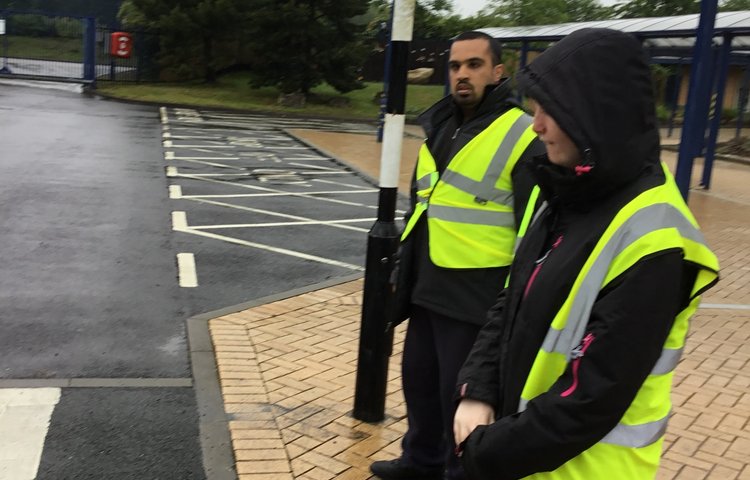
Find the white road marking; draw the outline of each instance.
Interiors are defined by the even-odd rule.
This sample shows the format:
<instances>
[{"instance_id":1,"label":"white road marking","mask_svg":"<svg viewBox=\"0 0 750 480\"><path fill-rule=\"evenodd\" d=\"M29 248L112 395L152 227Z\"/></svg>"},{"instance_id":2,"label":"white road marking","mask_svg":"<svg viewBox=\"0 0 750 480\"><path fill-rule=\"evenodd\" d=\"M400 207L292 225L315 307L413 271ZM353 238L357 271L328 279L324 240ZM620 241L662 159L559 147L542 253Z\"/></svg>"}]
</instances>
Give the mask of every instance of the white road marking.
<instances>
[{"instance_id":1,"label":"white road marking","mask_svg":"<svg viewBox=\"0 0 750 480\"><path fill-rule=\"evenodd\" d=\"M245 241L231 237L225 236L203 231L187 228L178 231L205 237L224 241L230 243L264 250L272 252L334 266L338 266L344 268L356 271L364 271L363 267L335 260L286 249L258 243Z\"/></svg>"},{"instance_id":2,"label":"white road marking","mask_svg":"<svg viewBox=\"0 0 750 480\"><path fill-rule=\"evenodd\" d=\"M195 263L194 254L190 253L178 253L177 257L179 280L180 287L187 288L193 288L198 286L196 265Z\"/></svg>"},{"instance_id":3,"label":"white road marking","mask_svg":"<svg viewBox=\"0 0 750 480\"><path fill-rule=\"evenodd\" d=\"M174 152L170 151L165 151L165 160L169 161L170 160L174 160L175 156L174 157Z\"/></svg>"},{"instance_id":4,"label":"white road marking","mask_svg":"<svg viewBox=\"0 0 750 480\"><path fill-rule=\"evenodd\" d=\"M341 204L371 209L375 210L379 207L376 205L369 205L356 202L351 202L342 200L323 197L310 196L306 193L300 193L286 192L281 190L255 185L250 185L228 182L216 179L203 177L194 177L193 175L185 174L175 174L171 176L178 176L182 178L221 184L240 188L264 191L278 193L284 193L291 196L314 199L318 201Z\"/></svg>"},{"instance_id":5,"label":"white road marking","mask_svg":"<svg viewBox=\"0 0 750 480\"><path fill-rule=\"evenodd\" d=\"M160 115L161 123L163 124L167 124L168 122L168 116L166 107L162 107L164 106L160 107Z\"/></svg>"},{"instance_id":6,"label":"white road marking","mask_svg":"<svg viewBox=\"0 0 750 480\"><path fill-rule=\"evenodd\" d=\"M296 192L275 192L273 193L234 194L220 194L198 195L184 195L180 198L192 199L190 198L240 198L263 197L291 196L295 196ZM362 189L358 190L332 190L308 192L304 192L305 195L316 195L337 194L335 195L346 194L375 193L379 191L378 189Z\"/></svg>"},{"instance_id":7,"label":"white road marking","mask_svg":"<svg viewBox=\"0 0 750 480\"><path fill-rule=\"evenodd\" d=\"M171 154L171 160L225 160L223 161L230 160L240 160L240 157L236 156L217 156L219 157L213 156L175 156L173 152L167 152Z\"/></svg>"},{"instance_id":8,"label":"white road marking","mask_svg":"<svg viewBox=\"0 0 750 480\"><path fill-rule=\"evenodd\" d=\"M187 229L188 227L187 221L186 212L182 211L172 211L172 220L173 230L177 231L181 231Z\"/></svg>"},{"instance_id":9,"label":"white road marking","mask_svg":"<svg viewBox=\"0 0 750 480\"><path fill-rule=\"evenodd\" d=\"M718 309L739 310L750 310L750 305L740 304L715 304L701 303L698 308L707 309Z\"/></svg>"},{"instance_id":10,"label":"white road marking","mask_svg":"<svg viewBox=\"0 0 750 480\"><path fill-rule=\"evenodd\" d=\"M174 199L178 199L183 198L181 187L180 185L169 185L169 198Z\"/></svg>"},{"instance_id":11,"label":"white road marking","mask_svg":"<svg viewBox=\"0 0 750 480\"><path fill-rule=\"evenodd\" d=\"M236 147L232 145L174 145L170 142L169 148L185 148L202 149L206 150L211 149L235 149Z\"/></svg>"},{"instance_id":12,"label":"white road marking","mask_svg":"<svg viewBox=\"0 0 750 480\"><path fill-rule=\"evenodd\" d=\"M259 228L285 226L316 225L330 225L350 223L375 222L376 218L358 218L356 219L345 219L325 221L315 221L315 220L291 222L272 222L264 223L242 224L209 225L201 226L192 225L188 228L199 230L227 229L244 228ZM369 231L369 229L361 228L349 228L352 230L357 230L365 233Z\"/></svg>"},{"instance_id":13,"label":"white road marking","mask_svg":"<svg viewBox=\"0 0 750 480\"><path fill-rule=\"evenodd\" d=\"M241 167L230 165L202 160L189 159L181 158L178 160L192 163L203 164L201 165L211 166L219 168L233 169L238 170L246 170L246 167ZM174 160L174 158L171 159Z\"/></svg>"},{"instance_id":14,"label":"white road marking","mask_svg":"<svg viewBox=\"0 0 750 480\"><path fill-rule=\"evenodd\" d=\"M167 131L164 131L162 135L163 138L166 139L172 138L171 133Z\"/></svg>"},{"instance_id":15,"label":"white road marking","mask_svg":"<svg viewBox=\"0 0 750 480\"><path fill-rule=\"evenodd\" d=\"M163 143L163 147L166 148L173 148L173 142L170 140L164 140Z\"/></svg>"},{"instance_id":16,"label":"white road marking","mask_svg":"<svg viewBox=\"0 0 750 480\"><path fill-rule=\"evenodd\" d=\"M189 200L201 203L214 205L243 211L247 211L276 217L286 218L292 220L306 222L322 222L322 221L300 216L293 215L262 209L255 208L203 199L196 199L194 198ZM331 227L349 230L361 231L361 228L346 225L330 224Z\"/></svg>"},{"instance_id":17,"label":"white road marking","mask_svg":"<svg viewBox=\"0 0 750 480\"><path fill-rule=\"evenodd\" d=\"M0 390L0 440L0 480L32 480L36 477L41 458L45 440L54 408L60 402L61 388L26 388L22 389L8 388Z\"/></svg>"},{"instance_id":18,"label":"white road marking","mask_svg":"<svg viewBox=\"0 0 750 480\"><path fill-rule=\"evenodd\" d=\"M178 172L177 168L173 166L167 166L166 169L166 176L169 177L174 177L181 176Z\"/></svg>"}]
</instances>

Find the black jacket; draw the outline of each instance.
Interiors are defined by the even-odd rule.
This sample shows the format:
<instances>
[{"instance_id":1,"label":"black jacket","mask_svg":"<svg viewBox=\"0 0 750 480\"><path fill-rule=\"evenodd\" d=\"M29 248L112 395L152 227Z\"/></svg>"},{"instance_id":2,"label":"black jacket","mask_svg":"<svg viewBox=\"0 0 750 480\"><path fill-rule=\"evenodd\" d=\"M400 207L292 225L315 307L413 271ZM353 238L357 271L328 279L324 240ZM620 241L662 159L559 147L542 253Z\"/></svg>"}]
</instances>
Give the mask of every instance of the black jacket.
<instances>
[{"instance_id":1,"label":"black jacket","mask_svg":"<svg viewBox=\"0 0 750 480\"><path fill-rule=\"evenodd\" d=\"M641 260L598 294L586 329L594 338L580 361L576 389L564 398L559 394L574 385L570 366L549 391L530 401L525 411L517 414L521 391L553 318L563 304L579 271L614 215L636 195L665 181L659 162L659 145L648 63L634 37L610 30L585 29L570 35L542 54L520 74L520 82L529 96L535 99L575 142L589 171L576 173L551 164L545 156L535 159L532 169L549 203L522 240L511 268L511 282L489 314L489 318L459 376L457 395L490 403L495 409L497 422L477 428L463 444L463 462L470 479L517 479L536 472L553 470L599 441L618 423L656 362L677 313L686 306L697 269L683 260L682 251L669 250Z\"/></svg>"},{"instance_id":2,"label":"black jacket","mask_svg":"<svg viewBox=\"0 0 750 480\"><path fill-rule=\"evenodd\" d=\"M413 286L410 299L413 303L455 319L483 326L486 320L486 312L495 300L507 273L507 267L476 269L448 269L435 266L429 258L428 237L426 216L422 217L402 248L403 259L402 268L410 268L411 278L408 282ZM514 98L508 80L499 85L488 87L475 115L465 123L460 109L455 104L451 96L447 96L422 114L419 119L427 135L426 143L435 160L441 175L454 156L471 140L500 116L511 108L520 106ZM519 224L531 190L534 185L530 171L520 166L544 151L542 143L534 139L514 168L512 175L517 220ZM412 182L412 211L416 202L416 181Z\"/></svg>"}]
</instances>

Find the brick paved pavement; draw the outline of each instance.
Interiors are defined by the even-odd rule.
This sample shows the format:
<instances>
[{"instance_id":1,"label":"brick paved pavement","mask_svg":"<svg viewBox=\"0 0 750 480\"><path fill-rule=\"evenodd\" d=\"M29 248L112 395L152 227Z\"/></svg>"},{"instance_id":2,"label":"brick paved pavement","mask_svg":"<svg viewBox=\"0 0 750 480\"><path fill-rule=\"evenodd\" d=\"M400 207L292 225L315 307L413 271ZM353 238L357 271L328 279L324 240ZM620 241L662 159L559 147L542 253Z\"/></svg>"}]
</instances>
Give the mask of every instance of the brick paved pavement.
<instances>
[{"instance_id":1,"label":"brick paved pavement","mask_svg":"<svg viewBox=\"0 0 750 480\"><path fill-rule=\"evenodd\" d=\"M400 388L400 355L403 339L403 325L396 330L394 353L390 363L385 422L373 426L351 418L357 353L362 283L361 279L275 301L212 319L209 323L240 480L313 479L369 479L368 465L374 460L394 458L400 454L399 441L406 428L405 409ZM693 191L689 202L722 266L722 280L703 298L704 305L694 317L685 353L675 375L674 412L666 437L664 458L658 479L698 480L703 479L750 479L750 166L717 162L711 192ZM294 133L376 179L380 148L369 136L299 131ZM403 148L407 173L413 164L419 140L407 137ZM674 154L665 153L665 161L674 165ZM700 178L699 164L693 178Z\"/></svg>"}]
</instances>

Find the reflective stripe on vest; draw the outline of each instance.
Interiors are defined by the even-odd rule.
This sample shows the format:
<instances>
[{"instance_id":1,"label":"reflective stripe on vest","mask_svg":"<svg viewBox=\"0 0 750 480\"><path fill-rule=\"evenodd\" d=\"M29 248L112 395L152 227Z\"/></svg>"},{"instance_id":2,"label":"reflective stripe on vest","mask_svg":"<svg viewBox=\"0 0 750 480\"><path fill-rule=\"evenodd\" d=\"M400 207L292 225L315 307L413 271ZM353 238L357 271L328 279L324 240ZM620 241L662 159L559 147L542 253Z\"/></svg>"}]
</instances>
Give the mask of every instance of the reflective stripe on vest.
<instances>
[{"instance_id":1,"label":"reflective stripe on vest","mask_svg":"<svg viewBox=\"0 0 750 480\"><path fill-rule=\"evenodd\" d=\"M531 118L519 109L513 108L502 115L465 145L450 161L443 175L439 177L435 161L425 144L421 148L416 171L417 203L401 237L402 241L406 239L422 215L427 211L430 253L433 263L444 268L483 268L509 265L516 238L511 172L516 163L535 136L531 128Z\"/></svg>"},{"instance_id":2,"label":"reflective stripe on vest","mask_svg":"<svg viewBox=\"0 0 750 480\"><path fill-rule=\"evenodd\" d=\"M670 395L672 377L682 352L690 318L699 304L699 294L717 278L718 261L705 243L695 221L681 197L672 177L664 165L666 181L661 185L644 192L621 209L609 225L581 270L565 302L555 317L533 364L522 393L518 411L523 411L534 397L547 391L565 371L571 359L573 349L579 345L586 330L594 303L601 290L643 258L661 251L677 248L682 249L686 261L701 267L693 288L690 304L677 315L659 359L618 425L594 446L552 472L536 474L527 478L540 479L600 478L605 476L618 479L651 478L655 475L661 451L660 446L671 408ZM623 471L612 477L612 471Z\"/></svg>"}]
</instances>

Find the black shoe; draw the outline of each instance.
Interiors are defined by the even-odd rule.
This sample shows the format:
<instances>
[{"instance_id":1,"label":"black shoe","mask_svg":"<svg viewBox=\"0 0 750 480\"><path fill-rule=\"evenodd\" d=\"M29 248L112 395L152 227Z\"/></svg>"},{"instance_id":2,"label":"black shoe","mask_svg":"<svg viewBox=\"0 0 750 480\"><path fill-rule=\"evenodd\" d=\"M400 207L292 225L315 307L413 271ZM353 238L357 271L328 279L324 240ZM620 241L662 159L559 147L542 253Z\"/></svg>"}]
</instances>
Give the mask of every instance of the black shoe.
<instances>
[{"instance_id":1,"label":"black shoe","mask_svg":"<svg viewBox=\"0 0 750 480\"><path fill-rule=\"evenodd\" d=\"M443 468L439 467L427 468L410 465L403 463L399 457L398 459L373 462L370 467L371 472L378 477L384 480L442 480L443 476Z\"/></svg>"}]
</instances>

